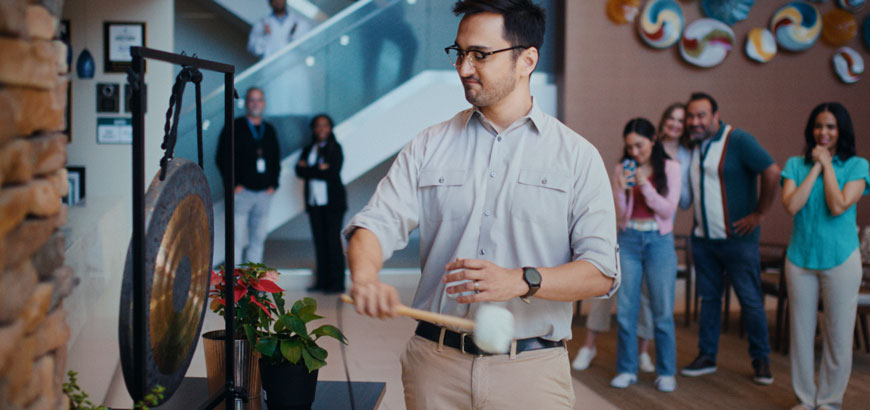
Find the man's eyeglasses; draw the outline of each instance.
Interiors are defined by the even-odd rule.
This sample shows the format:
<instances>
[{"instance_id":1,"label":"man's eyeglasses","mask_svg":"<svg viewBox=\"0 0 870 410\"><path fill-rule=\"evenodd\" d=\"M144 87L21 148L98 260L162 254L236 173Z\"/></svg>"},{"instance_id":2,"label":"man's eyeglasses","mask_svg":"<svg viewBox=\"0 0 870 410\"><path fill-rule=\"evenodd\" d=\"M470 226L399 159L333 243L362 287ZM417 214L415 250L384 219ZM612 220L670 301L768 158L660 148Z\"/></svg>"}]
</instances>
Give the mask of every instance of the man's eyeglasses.
<instances>
[{"instance_id":1,"label":"man's eyeglasses","mask_svg":"<svg viewBox=\"0 0 870 410\"><path fill-rule=\"evenodd\" d=\"M477 67L483 64L488 56L505 51L530 48L532 46L515 46L511 47L487 52L480 50L463 50L457 46L453 45L445 48L445 51L451 64L456 67L460 67L463 63L466 56L470 56L470 60L472 65Z\"/></svg>"}]
</instances>

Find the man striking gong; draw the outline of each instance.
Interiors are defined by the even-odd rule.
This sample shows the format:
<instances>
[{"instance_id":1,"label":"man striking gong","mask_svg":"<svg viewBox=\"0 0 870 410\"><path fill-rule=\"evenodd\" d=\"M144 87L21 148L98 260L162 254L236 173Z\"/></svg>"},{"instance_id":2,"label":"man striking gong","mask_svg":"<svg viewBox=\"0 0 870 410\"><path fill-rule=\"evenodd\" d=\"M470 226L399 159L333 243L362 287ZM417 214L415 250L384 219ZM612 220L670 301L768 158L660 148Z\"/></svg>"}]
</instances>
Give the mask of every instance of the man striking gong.
<instances>
[{"instance_id":1,"label":"man striking gong","mask_svg":"<svg viewBox=\"0 0 870 410\"><path fill-rule=\"evenodd\" d=\"M510 353L491 355L479 350L470 337L421 320L400 361L407 409L514 408L569 409L575 402L565 341L571 337L572 301L614 293L619 283L614 206L608 176L598 151L585 139L554 118L542 112L530 94L530 76L537 65L545 28L545 10L528 0L467 0L454 3L453 12L462 16L454 44L445 49L463 84L466 99L473 107L456 114L452 119L425 129L403 148L366 207L352 219L344 231L352 280L351 296L359 313L380 318L393 317L400 302L396 288L379 281L378 271L395 250L406 247L410 233L419 228L422 274L412 307L471 319L484 302L506 307L516 319Z\"/></svg>"}]
</instances>

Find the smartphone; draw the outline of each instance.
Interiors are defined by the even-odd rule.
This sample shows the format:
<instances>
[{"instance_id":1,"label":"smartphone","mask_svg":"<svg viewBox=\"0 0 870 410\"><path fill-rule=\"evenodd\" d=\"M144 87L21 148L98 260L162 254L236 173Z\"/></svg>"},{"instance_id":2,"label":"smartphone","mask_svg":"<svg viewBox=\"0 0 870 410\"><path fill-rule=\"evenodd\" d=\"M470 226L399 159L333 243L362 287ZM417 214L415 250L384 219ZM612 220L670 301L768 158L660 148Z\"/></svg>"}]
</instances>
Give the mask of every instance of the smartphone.
<instances>
[{"instance_id":1,"label":"smartphone","mask_svg":"<svg viewBox=\"0 0 870 410\"><path fill-rule=\"evenodd\" d=\"M636 167L637 165L635 160L631 159L627 159L622 162L623 171L626 177L626 181L627 181L626 185L629 187L634 187L636 183Z\"/></svg>"}]
</instances>

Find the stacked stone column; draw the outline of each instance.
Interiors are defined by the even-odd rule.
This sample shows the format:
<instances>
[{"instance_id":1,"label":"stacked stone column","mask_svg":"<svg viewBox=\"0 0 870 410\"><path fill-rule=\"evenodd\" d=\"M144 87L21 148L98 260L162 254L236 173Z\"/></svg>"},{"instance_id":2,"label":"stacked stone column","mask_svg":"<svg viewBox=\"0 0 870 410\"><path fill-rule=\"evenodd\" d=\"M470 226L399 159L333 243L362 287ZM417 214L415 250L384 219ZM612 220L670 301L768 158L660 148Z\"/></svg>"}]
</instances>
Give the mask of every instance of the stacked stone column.
<instances>
[{"instance_id":1,"label":"stacked stone column","mask_svg":"<svg viewBox=\"0 0 870 410\"><path fill-rule=\"evenodd\" d=\"M62 392L66 363L66 345L70 336L62 301L71 291L75 280L71 269L63 266L64 238L58 229L66 223L67 210L60 200L69 192L65 167L67 136L63 133L68 83L65 46L55 39L62 0L0 0L0 409L66 409L69 405Z\"/></svg>"}]
</instances>

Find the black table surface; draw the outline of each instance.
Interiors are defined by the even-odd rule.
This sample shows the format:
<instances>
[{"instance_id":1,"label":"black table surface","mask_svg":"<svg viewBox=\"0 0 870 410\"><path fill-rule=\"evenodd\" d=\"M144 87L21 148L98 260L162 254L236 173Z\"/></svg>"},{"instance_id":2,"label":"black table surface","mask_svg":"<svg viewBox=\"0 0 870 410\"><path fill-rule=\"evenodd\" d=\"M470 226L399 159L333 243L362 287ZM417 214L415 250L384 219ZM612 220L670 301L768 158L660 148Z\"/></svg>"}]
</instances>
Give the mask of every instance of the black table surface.
<instances>
[{"instance_id":1,"label":"black table surface","mask_svg":"<svg viewBox=\"0 0 870 410\"><path fill-rule=\"evenodd\" d=\"M171 398L164 404L153 409L168 410L192 410L197 408L205 402L209 396L206 378L198 377L188 377L183 380L179 388ZM311 410L318 410L351 409L350 395L346 381L318 381L315 399ZM351 382L351 388L353 392L355 409L360 410L373 410L378 408L383 398L386 388L385 382ZM244 410L263 410L267 409L262 393L259 398L250 401L243 406ZM221 404L217 409L224 408Z\"/></svg>"}]
</instances>

